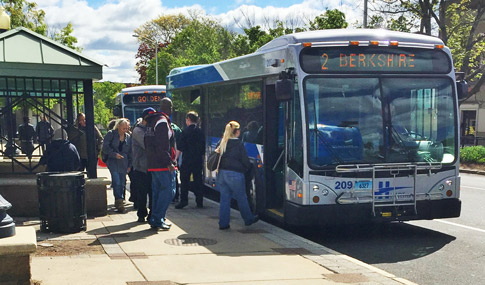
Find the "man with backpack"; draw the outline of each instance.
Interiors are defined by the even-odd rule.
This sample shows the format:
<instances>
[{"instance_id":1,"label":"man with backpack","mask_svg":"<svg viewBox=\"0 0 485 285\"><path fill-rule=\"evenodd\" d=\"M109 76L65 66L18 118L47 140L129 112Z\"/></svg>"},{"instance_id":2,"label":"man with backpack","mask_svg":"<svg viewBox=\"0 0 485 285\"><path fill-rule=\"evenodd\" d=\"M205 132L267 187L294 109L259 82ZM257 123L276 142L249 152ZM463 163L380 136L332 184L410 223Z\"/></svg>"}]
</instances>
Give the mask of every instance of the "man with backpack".
<instances>
[{"instance_id":1,"label":"man with backpack","mask_svg":"<svg viewBox=\"0 0 485 285\"><path fill-rule=\"evenodd\" d=\"M171 126L170 116L172 112L172 101L166 97L161 100L161 112L149 114L146 118L147 123L146 128L144 141L147 158L147 167L152 176L152 207L151 216L148 222L153 229L169 230L171 225L167 223L165 218L167 210L174 196L175 190L175 172L176 168L175 151L175 136Z\"/></svg>"}]
</instances>

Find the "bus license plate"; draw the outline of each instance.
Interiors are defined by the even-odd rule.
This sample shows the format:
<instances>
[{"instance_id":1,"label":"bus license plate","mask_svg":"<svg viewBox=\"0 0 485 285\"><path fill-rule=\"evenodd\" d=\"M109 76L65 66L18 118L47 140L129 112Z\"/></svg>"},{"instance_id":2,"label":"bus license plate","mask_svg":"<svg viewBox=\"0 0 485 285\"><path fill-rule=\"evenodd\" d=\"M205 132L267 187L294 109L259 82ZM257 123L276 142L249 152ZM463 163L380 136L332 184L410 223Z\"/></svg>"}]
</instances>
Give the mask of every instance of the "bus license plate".
<instances>
[{"instance_id":1,"label":"bus license plate","mask_svg":"<svg viewBox=\"0 0 485 285\"><path fill-rule=\"evenodd\" d=\"M354 189L357 190L371 190L372 188L372 181L356 181L355 184Z\"/></svg>"}]
</instances>

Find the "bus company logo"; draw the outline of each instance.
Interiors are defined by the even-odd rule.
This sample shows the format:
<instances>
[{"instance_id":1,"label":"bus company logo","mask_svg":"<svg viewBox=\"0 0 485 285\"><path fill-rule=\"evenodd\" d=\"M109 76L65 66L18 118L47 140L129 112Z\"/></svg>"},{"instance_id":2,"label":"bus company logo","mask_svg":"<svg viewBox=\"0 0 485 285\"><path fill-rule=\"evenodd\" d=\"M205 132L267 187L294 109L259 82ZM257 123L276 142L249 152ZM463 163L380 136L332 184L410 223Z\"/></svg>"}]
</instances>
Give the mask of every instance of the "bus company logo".
<instances>
[{"instance_id":1,"label":"bus company logo","mask_svg":"<svg viewBox=\"0 0 485 285\"><path fill-rule=\"evenodd\" d=\"M382 199L386 197L384 196L390 196L390 192L396 190L409 189L413 187L391 187L390 181L380 181L378 184L378 191L375 192L375 195L380 197L377 198Z\"/></svg>"}]
</instances>

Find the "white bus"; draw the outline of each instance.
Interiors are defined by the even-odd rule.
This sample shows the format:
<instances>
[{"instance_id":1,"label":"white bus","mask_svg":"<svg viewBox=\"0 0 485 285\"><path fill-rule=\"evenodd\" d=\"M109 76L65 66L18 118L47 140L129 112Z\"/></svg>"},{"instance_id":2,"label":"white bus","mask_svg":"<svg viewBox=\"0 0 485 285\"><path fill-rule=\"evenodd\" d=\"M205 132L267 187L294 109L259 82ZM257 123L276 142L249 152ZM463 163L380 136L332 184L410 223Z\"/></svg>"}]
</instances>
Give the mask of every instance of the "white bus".
<instances>
[{"instance_id":1,"label":"white bus","mask_svg":"<svg viewBox=\"0 0 485 285\"><path fill-rule=\"evenodd\" d=\"M242 138L256 169L255 176L248 187L249 199L253 209L261 215L278 219L289 225L323 225L377 221L398 221L458 217L461 210L459 166L458 98L466 95L466 82L456 80L450 51L439 38L422 35L382 30L326 30L290 34L275 39L251 54L212 64L173 69L167 78L167 90L174 102L175 109L174 120L179 123L187 110L196 110L202 117L202 127L207 136L207 156L222 136L225 124L232 119L238 121L243 127ZM215 174L205 169L205 184L210 187L215 187Z\"/></svg>"},{"instance_id":2,"label":"white bus","mask_svg":"<svg viewBox=\"0 0 485 285\"><path fill-rule=\"evenodd\" d=\"M166 85L147 85L143 86L130 87L122 89L115 99L115 107L113 111L114 116L128 118L133 125L141 115L143 110L148 107L152 107L156 110L159 110L160 101L166 94Z\"/></svg>"}]
</instances>

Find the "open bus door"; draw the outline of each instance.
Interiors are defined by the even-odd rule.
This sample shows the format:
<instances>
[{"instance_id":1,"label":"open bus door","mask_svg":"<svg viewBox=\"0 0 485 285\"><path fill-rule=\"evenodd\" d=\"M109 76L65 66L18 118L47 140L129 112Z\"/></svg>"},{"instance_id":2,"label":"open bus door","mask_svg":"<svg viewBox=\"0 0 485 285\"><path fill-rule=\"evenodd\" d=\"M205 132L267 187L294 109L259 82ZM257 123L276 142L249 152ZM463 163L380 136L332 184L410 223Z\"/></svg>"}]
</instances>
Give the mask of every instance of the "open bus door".
<instances>
[{"instance_id":1,"label":"open bus door","mask_svg":"<svg viewBox=\"0 0 485 285\"><path fill-rule=\"evenodd\" d=\"M277 102L275 94L275 84L269 84L265 86L265 111L264 126L265 132L264 147L265 187L265 191L267 215L280 221L284 221L285 182L286 145L285 136L285 120L286 102Z\"/></svg>"}]
</instances>

